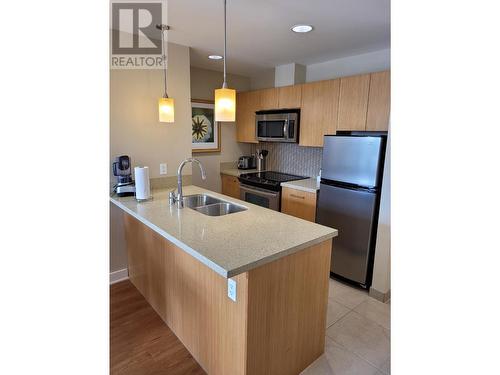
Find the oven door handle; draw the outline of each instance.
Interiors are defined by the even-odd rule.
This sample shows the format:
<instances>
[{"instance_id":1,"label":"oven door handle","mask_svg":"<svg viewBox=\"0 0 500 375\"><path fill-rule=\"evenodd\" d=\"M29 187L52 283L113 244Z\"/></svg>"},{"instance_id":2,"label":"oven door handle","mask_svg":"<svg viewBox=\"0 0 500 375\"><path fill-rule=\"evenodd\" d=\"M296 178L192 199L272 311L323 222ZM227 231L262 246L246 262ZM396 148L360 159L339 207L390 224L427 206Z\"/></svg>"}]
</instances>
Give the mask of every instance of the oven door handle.
<instances>
[{"instance_id":1,"label":"oven door handle","mask_svg":"<svg viewBox=\"0 0 500 375\"><path fill-rule=\"evenodd\" d=\"M279 196L279 192L273 192L273 193L265 191L262 190L251 186L240 183L240 189L243 190L257 194L270 197L275 198Z\"/></svg>"}]
</instances>

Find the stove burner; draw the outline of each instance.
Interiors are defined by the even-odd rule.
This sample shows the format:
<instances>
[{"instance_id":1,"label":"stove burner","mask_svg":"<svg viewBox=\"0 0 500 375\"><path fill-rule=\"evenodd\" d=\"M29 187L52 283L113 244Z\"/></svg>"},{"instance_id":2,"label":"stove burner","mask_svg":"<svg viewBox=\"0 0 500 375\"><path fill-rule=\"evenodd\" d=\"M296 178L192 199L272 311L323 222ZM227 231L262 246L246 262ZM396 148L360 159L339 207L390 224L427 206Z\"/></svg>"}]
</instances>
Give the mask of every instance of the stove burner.
<instances>
[{"instance_id":1,"label":"stove burner","mask_svg":"<svg viewBox=\"0 0 500 375\"><path fill-rule=\"evenodd\" d=\"M296 180L304 179L307 177L300 176L277 172L271 171L266 172L259 172L243 174L239 177L240 181L246 184L255 186L275 191L280 191L281 189L280 183Z\"/></svg>"}]
</instances>

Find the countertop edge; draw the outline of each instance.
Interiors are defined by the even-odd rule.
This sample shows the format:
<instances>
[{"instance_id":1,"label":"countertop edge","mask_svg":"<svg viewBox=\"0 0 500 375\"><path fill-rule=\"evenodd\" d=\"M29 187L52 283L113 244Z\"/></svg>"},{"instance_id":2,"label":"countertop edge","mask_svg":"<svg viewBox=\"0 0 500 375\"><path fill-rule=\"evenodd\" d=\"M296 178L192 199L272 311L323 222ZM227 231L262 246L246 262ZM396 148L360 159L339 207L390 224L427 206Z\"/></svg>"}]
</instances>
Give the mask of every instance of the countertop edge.
<instances>
[{"instance_id":1,"label":"countertop edge","mask_svg":"<svg viewBox=\"0 0 500 375\"><path fill-rule=\"evenodd\" d=\"M246 170L234 168L230 168L228 169L224 169L220 170L220 174L228 176L238 177L242 175L242 174L253 173L259 172L256 170L258 169L246 169Z\"/></svg>"},{"instance_id":2,"label":"countertop edge","mask_svg":"<svg viewBox=\"0 0 500 375\"><path fill-rule=\"evenodd\" d=\"M313 189L297 185L295 185L288 183L281 183L281 186L284 187L301 191L312 193L316 193L319 189Z\"/></svg>"},{"instance_id":3,"label":"countertop edge","mask_svg":"<svg viewBox=\"0 0 500 375\"><path fill-rule=\"evenodd\" d=\"M305 249L323 242L338 236L338 232L336 229L335 232L319 237L318 238L296 246L277 254L274 254L270 256L249 264L235 269L228 272L228 279L242 273L247 272L264 265L293 254Z\"/></svg>"},{"instance_id":4,"label":"countertop edge","mask_svg":"<svg viewBox=\"0 0 500 375\"><path fill-rule=\"evenodd\" d=\"M154 231L162 236L184 251L198 260L217 273L225 278L229 278L229 272L215 263L205 257L193 249L177 239L165 231L153 224L111 197L110 198L111 202L121 209L125 212L129 214Z\"/></svg>"}]
</instances>

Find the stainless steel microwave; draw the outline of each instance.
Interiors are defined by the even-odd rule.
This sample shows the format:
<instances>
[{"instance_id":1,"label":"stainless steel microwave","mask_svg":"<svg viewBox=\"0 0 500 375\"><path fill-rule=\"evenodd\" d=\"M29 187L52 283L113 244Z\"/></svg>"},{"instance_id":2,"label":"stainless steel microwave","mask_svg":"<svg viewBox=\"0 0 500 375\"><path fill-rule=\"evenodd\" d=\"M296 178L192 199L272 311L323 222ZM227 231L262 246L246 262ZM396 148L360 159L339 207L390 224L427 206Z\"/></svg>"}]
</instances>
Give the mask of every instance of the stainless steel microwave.
<instances>
[{"instance_id":1,"label":"stainless steel microwave","mask_svg":"<svg viewBox=\"0 0 500 375\"><path fill-rule=\"evenodd\" d=\"M294 143L298 142L300 111L299 109L288 109L284 110L274 110L256 111L256 137L258 141L277 142L290 142Z\"/></svg>"}]
</instances>

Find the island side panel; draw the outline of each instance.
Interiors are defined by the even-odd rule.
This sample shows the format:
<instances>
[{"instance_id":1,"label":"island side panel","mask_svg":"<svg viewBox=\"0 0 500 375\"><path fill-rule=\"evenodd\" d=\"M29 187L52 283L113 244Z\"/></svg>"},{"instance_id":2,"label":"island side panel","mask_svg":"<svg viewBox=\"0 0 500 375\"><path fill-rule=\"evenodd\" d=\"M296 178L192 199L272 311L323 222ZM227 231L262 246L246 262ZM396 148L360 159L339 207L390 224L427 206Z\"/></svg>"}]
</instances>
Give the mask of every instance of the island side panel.
<instances>
[{"instance_id":1,"label":"island side panel","mask_svg":"<svg viewBox=\"0 0 500 375\"><path fill-rule=\"evenodd\" d=\"M247 375L297 375L324 352L331 252L331 239L248 272Z\"/></svg>"},{"instance_id":2,"label":"island side panel","mask_svg":"<svg viewBox=\"0 0 500 375\"><path fill-rule=\"evenodd\" d=\"M124 213L125 234L127 250L129 279L159 315L164 318L166 311L166 305L165 294L166 290L165 279L165 274L163 265L165 261L165 246L163 237L148 228L130 215Z\"/></svg>"},{"instance_id":3,"label":"island side panel","mask_svg":"<svg viewBox=\"0 0 500 375\"><path fill-rule=\"evenodd\" d=\"M130 280L186 347L208 374L234 375L245 374L246 348L247 292L248 273L244 273L233 278L237 281L237 302L230 300L227 296L227 280L128 214L124 213Z\"/></svg>"}]
</instances>

